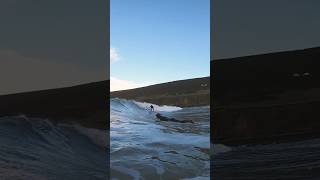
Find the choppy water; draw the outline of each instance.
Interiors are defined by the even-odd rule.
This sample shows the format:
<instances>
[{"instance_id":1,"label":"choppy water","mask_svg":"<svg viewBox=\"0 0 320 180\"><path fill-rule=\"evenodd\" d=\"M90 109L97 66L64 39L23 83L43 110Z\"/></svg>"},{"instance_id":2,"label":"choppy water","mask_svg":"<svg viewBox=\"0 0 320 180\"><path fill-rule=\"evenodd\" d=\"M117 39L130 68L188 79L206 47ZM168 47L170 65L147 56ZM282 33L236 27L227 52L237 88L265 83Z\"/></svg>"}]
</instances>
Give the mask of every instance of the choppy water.
<instances>
[{"instance_id":1,"label":"choppy water","mask_svg":"<svg viewBox=\"0 0 320 180\"><path fill-rule=\"evenodd\" d=\"M111 119L111 127L110 131L111 145L111 155L110 159L111 167L111 179L116 179L123 180L130 179L137 180L143 179L147 180L168 179L209 179L210 173L210 155L209 157L210 141L209 137L210 129L209 125L210 107L205 107L183 108L184 109L166 107L162 108L156 106L155 110L162 110L161 114L183 120L187 119L194 120L194 124L187 123L161 122L156 119L155 114L145 110L145 104L119 99L110 99Z\"/></svg>"},{"instance_id":2,"label":"choppy water","mask_svg":"<svg viewBox=\"0 0 320 180\"><path fill-rule=\"evenodd\" d=\"M83 128L79 126L53 125L48 120L31 118L20 116L18 117L6 117L0 118L0 180L7 180L83 180L103 180L107 179L108 166L107 165L107 155L105 147L101 146L97 142L89 138L91 132L91 137L95 137L95 130Z\"/></svg>"},{"instance_id":3,"label":"choppy water","mask_svg":"<svg viewBox=\"0 0 320 180\"><path fill-rule=\"evenodd\" d=\"M214 150L212 158L212 175L213 179L232 180L257 180L255 179L264 180L283 179L306 180L316 180L320 179L320 139L310 139L306 140L302 140L276 144L271 144L248 146L228 147L221 145L219 145L213 148Z\"/></svg>"}]
</instances>

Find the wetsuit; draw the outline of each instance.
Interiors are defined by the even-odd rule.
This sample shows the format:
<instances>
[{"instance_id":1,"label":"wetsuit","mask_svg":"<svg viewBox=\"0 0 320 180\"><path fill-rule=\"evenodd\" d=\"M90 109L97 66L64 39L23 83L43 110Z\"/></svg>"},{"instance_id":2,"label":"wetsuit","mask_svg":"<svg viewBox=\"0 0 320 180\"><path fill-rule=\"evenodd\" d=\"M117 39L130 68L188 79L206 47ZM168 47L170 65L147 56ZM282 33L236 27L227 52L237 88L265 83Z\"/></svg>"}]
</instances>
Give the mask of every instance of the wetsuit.
<instances>
[{"instance_id":1,"label":"wetsuit","mask_svg":"<svg viewBox=\"0 0 320 180\"><path fill-rule=\"evenodd\" d=\"M157 113L156 116L159 120L164 121L169 121L183 123L195 123L191 120L178 120L174 118L170 118L160 115L162 114Z\"/></svg>"}]
</instances>

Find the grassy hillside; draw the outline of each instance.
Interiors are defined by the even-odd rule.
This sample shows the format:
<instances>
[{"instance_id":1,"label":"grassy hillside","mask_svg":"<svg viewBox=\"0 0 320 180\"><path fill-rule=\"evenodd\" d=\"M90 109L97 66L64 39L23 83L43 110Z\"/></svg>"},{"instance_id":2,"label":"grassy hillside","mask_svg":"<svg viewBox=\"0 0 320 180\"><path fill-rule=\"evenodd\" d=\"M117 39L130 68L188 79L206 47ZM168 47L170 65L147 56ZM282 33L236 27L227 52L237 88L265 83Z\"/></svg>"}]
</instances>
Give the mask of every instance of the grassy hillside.
<instances>
[{"instance_id":1,"label":"grassy hillside","mask_svg":"<svg viewBox=\"0 0 320 180\"><path fill-rule=\"evenodd\" d=\"M38 91L8 95L4 95L0 96L0 116L10 116L23 114L30 117L48 118L57 122L69 122L74 121L88 127L103 129L107 129L109 126L109 118L107 113L109 108L108 105L108 91L109 81L102 81L100 82L90 83L71 87Z\"/></svg>"},{"instance_id":2,"label":"grassy hillside","mask_svg":"<svg viewBox=\"0 0 320 180\"><path fill-rule=\"evenodd\" d=\"M320 73L319 69L320 65L320 48L312 48L308 49L267 54L227 59L211 61L211 72L213 88L214 91L213 100L215 106L228 105L240 102L241 103L259 102L267 100L274 100L283 93L295 90L299 91L314 88L320 88ZM293 99L297 97L291 96L290 99Z\"/></svg>"},{"instance_id":3,"label":"grassy hillside","mask_svg":"<svg viewBox=\"0 0 320 180\"><path fill-rule=\"evenodd\" d=\"M200 78L184 80L176 81L160 84L134 89L121 91L111 92L111 97L115 98L115 97L127 99L133 99L139 101L143 101L157 104L162 105L173 105L182 107L195 106L210 105L210 77L203 77L205 78Z\"/></svg>"},{"instance_id":4,"label":"grassy hillside","mask_svg":"<svg viewBox=\"0 0 320 180\"><path fill-rule=\"evenodd\" d=\"M211 139L216 143L231 144L251 142L256 142L260 143L265 140L277 141L283 138L303 136L309 135L316 136L320 136L320 125L319 121L320 117L320 48L312 48L308 49L275 53L219 60L211 61L211 82L213 85L212 106L213 120L211 126Z\"/></svg>"}]
</instances>

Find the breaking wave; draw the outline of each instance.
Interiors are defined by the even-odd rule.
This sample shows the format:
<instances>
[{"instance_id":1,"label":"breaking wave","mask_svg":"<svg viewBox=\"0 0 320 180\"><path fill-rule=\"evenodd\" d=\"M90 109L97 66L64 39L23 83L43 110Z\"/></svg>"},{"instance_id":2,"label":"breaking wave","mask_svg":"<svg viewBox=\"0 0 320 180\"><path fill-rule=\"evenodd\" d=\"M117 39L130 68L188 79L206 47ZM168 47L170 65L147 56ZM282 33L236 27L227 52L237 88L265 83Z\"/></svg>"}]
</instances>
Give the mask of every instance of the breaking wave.
<instances>
[{"instance_id":1,"label":"breaking wave","mask_svg":"<svg viewBox=\"0 0 320 180\"><path fill-rule=\"evenodd\" d=\"M123 180L130 179L197 179L208 179L210 175L210 126L209 128L210 111L210 107L201 107L183 108L168 106L161 106L153 105L156 111L168 117L173 117L180 120L191 120L195 122L194 124L189 123L163 122L159 121L155 116L155 112L151 112L146 108L151 104L121 99L110 99L110 115L111 125L110 129L111 147L111 155L110 159L111 167L111 175L112 179L119 179Z\"/></svg>"},{"instance_id":2,"label":"breaking wave","mask_svg":"<svg viewBox=\"0 0 320 180\"><path fill-rule=\"evenodd\" d=\"M0 118L0 173L1 179L19 179L24 180L35 179L45 179L52 180L61 179L70 180L89 179L98 180L107 178L107 155L103 137L107 135L101 131L85 128L79 125L56 125L45 119L31 118L23 116L16 116L14 117L4 117Z\"/></svg>"}]
</instances>

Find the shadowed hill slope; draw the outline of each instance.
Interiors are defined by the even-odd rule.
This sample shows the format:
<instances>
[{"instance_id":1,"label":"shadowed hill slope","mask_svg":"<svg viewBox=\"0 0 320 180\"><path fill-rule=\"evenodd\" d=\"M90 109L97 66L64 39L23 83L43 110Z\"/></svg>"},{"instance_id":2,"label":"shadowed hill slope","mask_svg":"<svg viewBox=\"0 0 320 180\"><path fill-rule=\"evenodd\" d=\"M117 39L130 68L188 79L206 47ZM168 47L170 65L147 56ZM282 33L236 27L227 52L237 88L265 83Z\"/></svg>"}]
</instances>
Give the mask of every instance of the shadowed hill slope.
<instances>
[{"instance_id":1,"label":"shadowed hill slope","mask_svg":"<svg viewBox=\"0 0 320 180\"><path fill-rule=\"evenodd\" d=\"M210 104L210 77L203 77L205 78L200 78L184 80L176 81L160 84L139 88L129 90L125 90L121 91L111 92L111 97L115 98L116 97L118 98L131 99L139 101L143 101L157 104L162 105L171 105L183 107L194 106L201 106Z\"/></svg>"},{"instance_id":2,"label":"shadowed hill slope","mask_svg":"<svg viewBox=\"0 0 320 180\"><path fill-rule=\"evenodd\" d=\"M312 48L308 49L267 54L227 59L211 61L211 81L213 90L212 101L212 111L213 115L211 139L216 143L223 143L228 144L249 142L250 141L260 142L267 139L272 140L278 140L279 138L300 135L320 135L320 96L320 48Z\"/></svg>"},{"instance_id":3,"label":"shadowed hill slope","mask_svg":"<svg viewBox=\"0 0 320 180\"><path fill-rule=\"evenodd\" d=\"M9 116L20 115L22 114L30 117L47 118L56 122L71 122L71 121L79 123L84 126L93 128L104 129L109 128L108 118L108 91L109 81L102 81L100 82L90 83L71 87L37 91L0 96L0 116Z\"/></svg>"}]
</instances>

